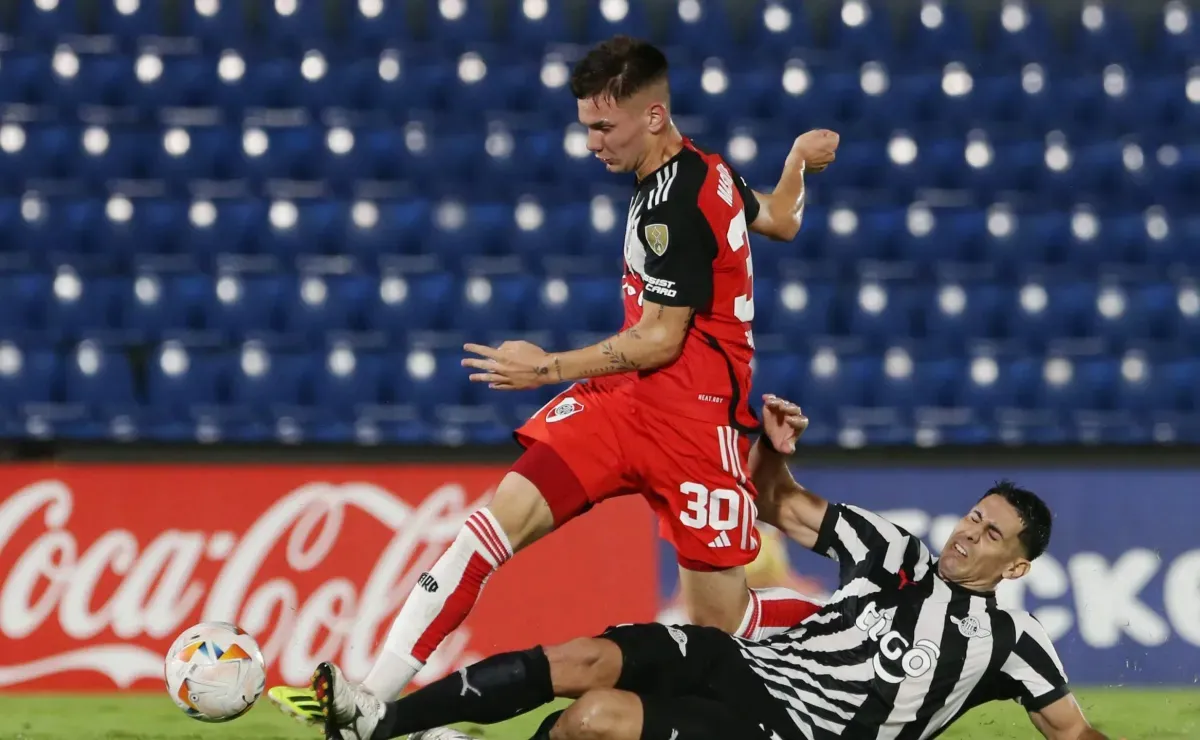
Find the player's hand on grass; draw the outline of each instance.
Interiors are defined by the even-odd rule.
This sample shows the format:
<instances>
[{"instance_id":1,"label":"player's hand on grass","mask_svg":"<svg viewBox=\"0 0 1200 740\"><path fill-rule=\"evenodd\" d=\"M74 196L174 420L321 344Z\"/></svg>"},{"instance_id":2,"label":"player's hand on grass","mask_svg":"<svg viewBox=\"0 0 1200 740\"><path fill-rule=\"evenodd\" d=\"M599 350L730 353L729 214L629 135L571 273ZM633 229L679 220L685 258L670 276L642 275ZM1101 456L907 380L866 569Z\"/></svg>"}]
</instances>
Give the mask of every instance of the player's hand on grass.
<instances>
[{"instance_id":1,"label":"player's hand on grass","mask_svg":"<svg viewBox=\"0 0 1200 740\"><path fill-rule=\"evenodd\" d=\"M764 429L774 449L783 454L793 454L796 449L796 443L807 427L809 422L800 407L791 402L771 394L764 394L763 419Z\"/></svg>"},{"instance_id":2,"label":"player's hand on grass","mask_svg":"<svg viewBox=\"0 0 1200 740\"><path fill-rule=\"evenodd\" d=\"M520 390L536 388L555 381L551 376L546 351L526 341L508 341L496 348L470 343L464 345L464 349L481 357L462 359L462 366L482 371L470 374L469 379L474 382L488 383L490 388L502 390Z\"/></svg>"},{"instance_id":3,"label":"player's hand on grass","mask_svg":"<svg viewBox=\"0 0 1200 740\"><path fill-rule=\"evenodd\" d=\"M798 166L803 162L806 172L814 173L821 172L835 160L840 138L836 132L824 129L817 129L805 133L795 139L792 149L788 156L787 167Z\"/></svg>"}]
</instances>

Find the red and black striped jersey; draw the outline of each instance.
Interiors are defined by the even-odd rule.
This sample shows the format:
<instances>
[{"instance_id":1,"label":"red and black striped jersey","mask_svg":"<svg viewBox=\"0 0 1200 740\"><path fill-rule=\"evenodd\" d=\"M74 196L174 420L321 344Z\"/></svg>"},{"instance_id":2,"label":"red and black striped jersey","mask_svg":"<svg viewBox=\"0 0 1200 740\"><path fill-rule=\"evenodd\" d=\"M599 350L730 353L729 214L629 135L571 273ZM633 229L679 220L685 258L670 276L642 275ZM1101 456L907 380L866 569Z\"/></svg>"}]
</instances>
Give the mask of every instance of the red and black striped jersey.
<instances>
[{"instance_id":1,"label":"red and black striped jersey","mask_svg":"<svg viewBox=\"0 0 1200 740\"><path fill-rule=\"evenodd\" d=\"M702 419L712 419L748 431L757 429L758 422L748 403L751 384L751 360L754 352L751 325L754 314L753 268L748 227L758 214L759 203L744 181L720 155L704 152L685 137L682 149L661 167L638 182L629 209L625 235L623 291L626 329L640 321L646 301L659 305L692 307L696 311L680 356L668 366L636 373L634 393L656 404L671 404L671 412Z\"/></svg>"}]
</instances>

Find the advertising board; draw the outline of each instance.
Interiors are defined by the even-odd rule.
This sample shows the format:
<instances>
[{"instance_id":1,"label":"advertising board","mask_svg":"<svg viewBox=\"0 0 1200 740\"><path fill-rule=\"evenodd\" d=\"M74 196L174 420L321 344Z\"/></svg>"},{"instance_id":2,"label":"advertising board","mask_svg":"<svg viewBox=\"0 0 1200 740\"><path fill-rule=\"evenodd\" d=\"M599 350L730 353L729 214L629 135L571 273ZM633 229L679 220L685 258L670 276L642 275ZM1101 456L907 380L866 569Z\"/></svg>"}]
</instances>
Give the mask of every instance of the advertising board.
<instances>
[{"instance_id":1,"label":"advertising board","mask_svg":"<svg viewBox=\"0 0 1200 740\"><path fill-rule=\"evenodd\" d=\"M929 547L938 552L958 520L995 481L1006 477L1044 497L1055 515L1050 551L1036 562L1025 579L1004 582L996 593L1001 603L1026 608L1043 623L1056 645L1072 683L1092 685L1193 685L1200 680L1200 470L1092 469L805 469L797 467L794 474L805 486L827 498L870 508L923 539ZM835 564L792 543L784 544L767 532L763 554L750 570L755 585L785 585L821 596L837 586ZM678 619L678 578L669 548L660 544L660 619Z\"/></svg>"},{"instance_id":2,"label":"advertising board","mask_svg":"<svg viewBox=\"0 0 1200 740\"><path fill-rule=\"evenodd\" d=\"M0 689L95 690L162 687L164 653L179 632L204 618L236 622L258 639L270 667L269 682L306 683L317 661L334 658L353 679L364 677L399 605L421 573L453 540L466 517L488 496L505 471L500 467L114 466L8 466L0 472ZM611 624L652 619L656 605L653 530L648 509L639 498L609 501L519 554L488 582L474 615L442 645L418 678L418 686L491 653L598 632Z\"/></svg>"},{"instance_id":3,"label":"advertising board","mask_svg":"<svg viewBox=\"0 0 1200 740\"><path fill-rule=\"evenodd\" d=\"M270 682L304 683L316 661L335 658L354 679L364 676L401 600L505 472L499 466L93 466L6 466L0 470L0 689L99 690L161 687L163 653L180 630L202 619L234 620L259 639L271 667ZM1041 469L796 469L798 478L823 496L875 509L938 550L956 521L995 480L1005 476L1044 495L1056 514L1051 547L1024 579L1000 586L1001 602L1029 609L1052 634L1072 682L1081 685L1186 685L1200 679L1200 471ZM674 555L655 535L648 509L639 498L610 500L517 556L489 581L474 615L447 641L416 680L419 686L491 652L596 633L610 624L647 620L682 621ZM783 585L820 596L834 587L834 565L765 530L762 555L749 569L753 586Z\"/></svg>"}]
</instances>

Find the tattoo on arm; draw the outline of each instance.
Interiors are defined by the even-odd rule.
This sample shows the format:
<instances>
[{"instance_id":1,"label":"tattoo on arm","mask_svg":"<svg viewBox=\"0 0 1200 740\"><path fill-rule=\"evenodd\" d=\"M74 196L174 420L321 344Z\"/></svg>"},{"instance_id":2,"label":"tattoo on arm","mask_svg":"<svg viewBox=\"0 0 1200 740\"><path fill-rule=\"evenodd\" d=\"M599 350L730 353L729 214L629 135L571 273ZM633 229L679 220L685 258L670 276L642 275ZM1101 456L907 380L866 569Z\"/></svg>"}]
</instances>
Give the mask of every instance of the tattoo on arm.
<instances>
[{"instance_id":1,"label":"tattoo on arm","mask_svg":"<svg viewBox=\"0 0 1200 740\"><path fill-rule=\"evenodd\" d=\"M635 370L640 368L639 364L629 359L625 353L614 349L611 339L602 344L602 352L609 361L609 366L615 370ZM640 339L640 336L636 334L636 330L630 328L628 335L635 339Z\"/></svg>"},{"instance_id":2,"label":"tattoo on arm","mask_svg":"<svg viewBox=\"0 0 1200 740\"><path fill-rule=\"evenodd\" d=\"M645 338L637 326L633 326L602 342L599 346L601 353L605 360L604 364L598 364L584 369L579 373L583 377L593 377L640 370L644 364L629 357L628 353L614 346L617 340L628 339L642 342ZM657 317L661 319L665 312L666 306L659 305ZM694 308L689 310L686 321L690 323L696 312ZM557 376L562 377L557 357L554 363Z\"/></svg>"}]
</instances>

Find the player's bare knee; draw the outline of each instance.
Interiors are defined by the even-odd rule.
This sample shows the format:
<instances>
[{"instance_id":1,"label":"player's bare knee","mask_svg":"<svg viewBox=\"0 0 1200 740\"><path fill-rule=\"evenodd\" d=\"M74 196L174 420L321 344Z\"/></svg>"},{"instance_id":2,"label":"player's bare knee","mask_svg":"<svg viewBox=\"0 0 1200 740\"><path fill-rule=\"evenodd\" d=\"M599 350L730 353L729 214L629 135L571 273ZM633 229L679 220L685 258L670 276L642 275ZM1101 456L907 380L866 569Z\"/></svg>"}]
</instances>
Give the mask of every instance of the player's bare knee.
<instances>
[{"instance_id":1,"label":"player's bare knee","mask_svg":"<svg viewBox=\"0 0 1200 740\"><path fill-rule=\"evenodd\" d=\"M642 712L641 703L637 696L627 692L610 689L599 689L588 692L575 701L561 716L550 733L551 740L640 740L642 727Z\"/></svg>"},{"instance_id":2,"label":"player's bare knee","mask_svg":"<svg viewBox=\"0 0 1200 740\"><path fill-rule=\"evenodd\" d=\"M554 529L554 521L550 507L537 487L525 477L515 472L509 472L502 480L487 507L507 536L514 552L526 547Z\"/></svg>"},{"instance_id":3,"label":"player's bare knee","mask_svg":"<svg viewBox=\"0 0 1200 740\"><path fill-rule=\"evenodd\" d=\"M550 665L553 688L556 696L570 698L579 697L594 689L610 688L616 685L622 669L622 658L620 650L616 644L609 640L598 638L579 638L560 645L546 648L546 655Z\"/></svg>"}]
</instances>

